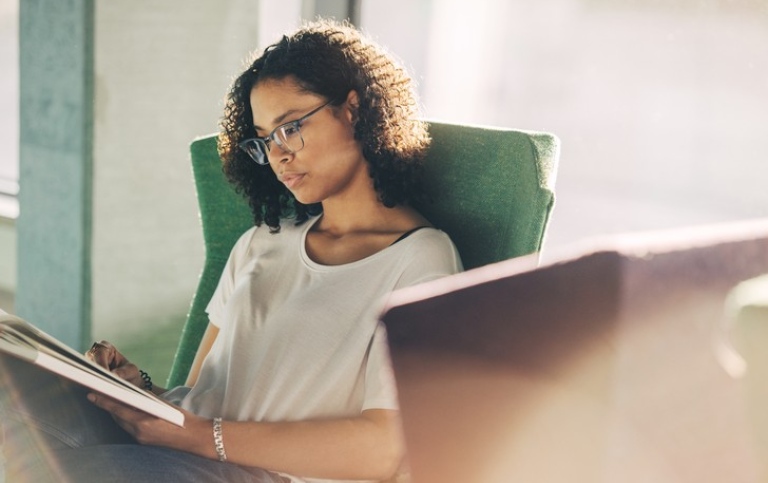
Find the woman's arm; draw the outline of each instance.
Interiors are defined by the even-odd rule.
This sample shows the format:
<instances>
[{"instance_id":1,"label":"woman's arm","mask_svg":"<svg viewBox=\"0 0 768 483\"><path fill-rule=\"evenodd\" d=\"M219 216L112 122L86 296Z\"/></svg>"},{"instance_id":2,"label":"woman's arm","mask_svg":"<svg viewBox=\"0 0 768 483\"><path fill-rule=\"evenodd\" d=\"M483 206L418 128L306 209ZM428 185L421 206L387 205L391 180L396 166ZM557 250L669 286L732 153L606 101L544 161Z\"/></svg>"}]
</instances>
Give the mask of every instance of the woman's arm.
<instances>
[{"instance_id":1,"label":"woman's arm","mask_svg":"<svg viewBox=\"0 0 768 483\"><path fill-rule=\"evenodd\" d=\"M95 343L85 355L88 358L122 378L141 388L148 387L138 367L127 359L110 343L106 341ZM209 323L204 334L195 357L186 382L186 386L193 386L197 380L202 363L210 350L219 332L217 327ZM159 396L167 390L153 383L151 391Z\"/></svg>"},{"instance_id":2,"label":"woman's arm","mask_svg":"<svg viewBox=\"0 0 768 483\"><path fill-rule=\"evenodd\" d=\"M85 353L84 356L117 376L138 387L152 392L157 395L164 393L166 389L159 387L152 383L150 378L145 379L148 375L131 362L110 343L108 341L102 340L102 341L94 343L90 350Z\"/></svg>"},{"instance_id":3,"label":"woman's arm","mask_svg":"<svg viewBox=\"0 0 768 483\"><path fill-rule=\"evenodd\" d=\"M194 386L198 378L201 366L205 358L209 352L220 330L214 325L209 323L202 338L191 367L185 385L189 387Z\"/></svg>"},{"instance_id":4,"label":"woman's arm","mask_svg":"<svg viewBox=\"0 0 768 483\"><path fill-rule=\"evenodd\" d=\"M337 420L274 423L249 423L223 422L222 431L226 451L229 460L236 463L256 466L297 475L338 479L368 479L383 480L392 476L400 465L404 452L398 410L365 410L360 417ZM210 450L204 444L202 450Z\"/></svg>"},{"instance_id":5,"label":"woman's arm","mask_svg":"<svg viewBox=\"0 0 768 483\"><path fill-rule=\"evenodd\" d=\"M377 409L363 411L360 417L328 420L268 423L224 421L222 425L223 440L228 462L303 476L340 479L366 479L383 480L392 476L401 464L404 451L398 411ZM213 438L211 420L199 417L187 412L184 429L123 405L102 395L90 394L89 399L112 414L118 423L141 443L170 447L218 460Z\"/></svg>"},{"instance_id":6,"label":"woman's arm","mask_svg":"<svg viewBox=\"0 0 768 483\"><path fill-rule=\"evenodd\" d=\"M239 464L299 475L322 478L383 480L392 476L400 465L404 452L398 411L373 409L362 412L359 417L316 421L305 421L270 423L224 421L222 425L223 440L228 461ZM138 411L98 394L92 394L88 397L99 406L112 413L118 423L141 443L170 447L218 460L212 433L212 421L185 411L185 427L181 428ZM216 326L209 324L202 339L186 382L189 387L195 384L203 361L209 352L219 332Z\"/></svg>"}]
</instances>

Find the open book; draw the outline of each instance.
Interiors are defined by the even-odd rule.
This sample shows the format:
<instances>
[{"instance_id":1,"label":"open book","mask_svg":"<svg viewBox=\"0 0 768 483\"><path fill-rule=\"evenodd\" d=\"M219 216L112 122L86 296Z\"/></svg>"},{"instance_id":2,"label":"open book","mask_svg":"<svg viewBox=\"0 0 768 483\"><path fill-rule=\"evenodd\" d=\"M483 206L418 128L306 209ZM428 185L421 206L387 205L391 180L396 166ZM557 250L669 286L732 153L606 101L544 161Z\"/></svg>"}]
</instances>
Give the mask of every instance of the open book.
<instances>
[{"instance_id":1,"label":"open book","mask_svg":"<svg viewBox=\"0 0 768 483\"><path fill-rule=\"evenodd\" d=\"M76 383L108 396L123 403L180 426L184 424L184 415L179 409L149 392L139 388L113 374L29 323L15 316L0 311L0 351L30 362L50 372L68 379Z\"/></svg>"}]
</instances>

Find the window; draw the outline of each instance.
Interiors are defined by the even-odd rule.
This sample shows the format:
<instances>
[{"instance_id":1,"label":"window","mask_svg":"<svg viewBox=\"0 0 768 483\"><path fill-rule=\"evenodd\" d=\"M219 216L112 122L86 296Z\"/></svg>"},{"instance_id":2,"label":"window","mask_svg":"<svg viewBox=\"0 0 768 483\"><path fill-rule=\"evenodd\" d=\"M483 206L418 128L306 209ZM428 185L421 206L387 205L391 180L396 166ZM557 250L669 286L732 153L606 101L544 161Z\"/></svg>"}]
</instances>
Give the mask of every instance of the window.
<instances>
[{"instance_id":1,"label":"window","mask_svg":"<svg viewBox=\"0 0 768 483\"><path fill-rule=\"evenodd\" d=\"M416 75L428 117L454 122L483 124L553 132L562 142L556 205L547 241L549 247L585 237L614 232L654 229L765 216L768 212L768 173L761 164L768 158L768 88L768 10L762 0L639 0L620 2L605 0L553 0L539 3L521 0L424 1L391 0L387 2L363 1L361 26L402 58Z\"/></svg>"},{"instance_id":2,"label":"window","mask_svg":"<svg viewBox=\"0 0 768 483\"><path fill-rule=\"evenodd\" d=\"M0 3L0 70L3 74L0 78L0 217L15 218L18 214L18 205L16 201L16 196L18 192L18 142L19 136L18 117L18 94L19 90L18 81L18 1L11 0Z\"/></svg>"}]
</instances>

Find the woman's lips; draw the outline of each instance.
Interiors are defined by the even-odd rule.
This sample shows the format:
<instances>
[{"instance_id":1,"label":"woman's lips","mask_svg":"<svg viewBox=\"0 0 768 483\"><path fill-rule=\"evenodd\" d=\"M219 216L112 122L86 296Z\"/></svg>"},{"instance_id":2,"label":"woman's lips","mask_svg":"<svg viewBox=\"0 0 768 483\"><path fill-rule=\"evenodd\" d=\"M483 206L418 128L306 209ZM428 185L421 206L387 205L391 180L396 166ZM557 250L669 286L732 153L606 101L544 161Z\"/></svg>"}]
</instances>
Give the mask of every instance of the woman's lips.
<instances>
[{"instance_id":1,"label":"woman's lips","mask_svg":"<svg viewBox=\"0 0 768 483\"><path fill-rule=\"evenodd\" d=\"M302 174L285 174L281 176L281 180L288 189L292 189L303 179L304 175Z\"/></svg>"}]
</instances>

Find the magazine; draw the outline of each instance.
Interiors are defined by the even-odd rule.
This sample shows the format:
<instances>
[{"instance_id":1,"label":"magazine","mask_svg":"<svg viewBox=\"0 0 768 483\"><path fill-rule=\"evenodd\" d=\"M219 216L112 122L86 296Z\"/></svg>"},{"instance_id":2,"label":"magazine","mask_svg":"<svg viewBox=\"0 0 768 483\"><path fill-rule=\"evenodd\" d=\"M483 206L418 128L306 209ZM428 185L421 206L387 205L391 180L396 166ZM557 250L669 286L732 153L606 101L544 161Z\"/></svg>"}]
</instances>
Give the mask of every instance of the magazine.
<instances>
[{"instance_id":1,"label":"magazine","mask_svg":"<svg viewBox=\"0 0 768 483\"><path fill-rule=\"evenodd\" d=\"M180 426L184 425L184 415L179 409L150 392L139 388L115 375L21 318L0 311L0 351L30 362L46 370L147 413Z\"/></svg>"}]
</instances>

